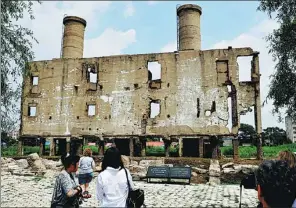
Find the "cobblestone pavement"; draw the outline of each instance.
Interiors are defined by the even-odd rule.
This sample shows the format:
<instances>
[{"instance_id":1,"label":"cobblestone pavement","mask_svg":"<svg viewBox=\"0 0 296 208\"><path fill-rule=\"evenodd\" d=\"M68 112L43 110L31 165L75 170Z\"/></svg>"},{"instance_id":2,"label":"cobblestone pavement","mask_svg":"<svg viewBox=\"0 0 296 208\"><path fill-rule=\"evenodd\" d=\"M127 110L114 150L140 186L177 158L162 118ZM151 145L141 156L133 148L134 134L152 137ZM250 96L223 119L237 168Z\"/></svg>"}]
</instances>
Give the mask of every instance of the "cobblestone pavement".
<instances>
[{"instance_id":1,"label":"cobblestone pavement","mask_svg":"<svg viewBox=\"0 0 296 208\"><path fill-rule=\"evenodd\" d=\"M233 185L210 186L206 185L178 185L156 184L141 182L135 182L135 186L142 188L145 192L145 203L147 207L238 207L239 201L239 185ZM55 182L53 177L40 178L32 176L1 175L1 207L50 207L50 203L51 199L54 182ZM242 207L256 207L257 203L257 194L255 190L243 190L243 196ZM95 198L95 178L93 182L91 182L90 191L93 196L92 198L83 203L82 207L98 207L98 204Z\"/></svg>"}]
</instances>

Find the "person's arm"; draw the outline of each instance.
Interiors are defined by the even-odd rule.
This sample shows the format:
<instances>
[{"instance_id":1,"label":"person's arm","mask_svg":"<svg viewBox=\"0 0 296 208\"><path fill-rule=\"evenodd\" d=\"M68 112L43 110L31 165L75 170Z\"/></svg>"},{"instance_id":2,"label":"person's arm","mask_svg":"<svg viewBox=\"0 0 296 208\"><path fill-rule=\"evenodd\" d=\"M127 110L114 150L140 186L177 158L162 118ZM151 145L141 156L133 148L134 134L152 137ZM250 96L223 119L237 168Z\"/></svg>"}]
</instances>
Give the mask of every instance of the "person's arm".
<instances>
[{"instance_id":1,"label":"person's arm","mask_svg":"<svg viewBox=\"0 0 296 208\"><path fill-rule=\"evenodd\" d=\"M104 195L103 190L103 185L101 175L99 174L97 178L96 191L96 196L98 201L101 202L103 198L103 193Z\"/></svg>"},{"instance_id":2,"label":"person's arm","mask_svg":"<svg viewBox=\"0 0 296 208\"><path fill-rule=\"evenodd\" d=\"M80 188L73 188L72 185L71 181L69 181L69 180L66 176L62 176L61 178L61 182L62 188L64 192L65 194L66 192L67 197L72 197L79 193L82 190L80 186L78 187Z\"/></svg>"},{"instance_id":3,"label":"person's arm","mask_svg":"<svg viewBox=\"0 0 296 208\"><path fill-rule=\"evenodd\" d=\"M94 172L95 170L95 161L93 159L91 165L92 163L92 168Z\"/></svg>"}]
</instances>

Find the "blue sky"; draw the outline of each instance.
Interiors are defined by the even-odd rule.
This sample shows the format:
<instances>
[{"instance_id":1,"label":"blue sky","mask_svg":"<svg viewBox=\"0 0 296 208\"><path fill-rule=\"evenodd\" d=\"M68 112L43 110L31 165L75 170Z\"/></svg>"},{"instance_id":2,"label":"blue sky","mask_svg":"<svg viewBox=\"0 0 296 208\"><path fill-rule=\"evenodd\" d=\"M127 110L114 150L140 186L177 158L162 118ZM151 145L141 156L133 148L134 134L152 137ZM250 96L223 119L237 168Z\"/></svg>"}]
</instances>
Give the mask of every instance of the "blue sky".
<instances>
[{"instance_id":1,"label":"blue sky","mask_svg":"<svg viewBox=\"0 0 296 208\"><path fill-rule=\"evenodd\" d=\"M122 30L126 30L130 28L136 28L137 34L137 42L131 45L127 49L123 49L123 53L136 53L159 52L161 46L165 45L168 41L172 42L176 40L176 32L177 28L176 17L176 5L189 3L193 4L197 4L202 7L203 13L201 19L202 48L207 49L214 45L219 40L232 39L257 23L261 19L266 17L266 15L260 12L256 11L259 3L254 1L246 1L242 2L234 1L209 1L173 1L171 2L161 1L147 7L147 2L141 1L137 1L132 3L135 11L132 17L124 18L122 11L126 8L124 2L116 2L111 6L110 10L102 19L99 24L95 29L87 31L86 38L92 38L103 32L105 28L110 27Z\"/></svg>"},{"instance_id":2,"label":"blue sky","mask_svg":"<svg viewBox=\"0 0 296 208\"><path fill-rule=\"evenodd\" d=\"M132 2L122 1L114 2L92 1L88 2L80 1L66 1L62 2L50 1L44 1L41 5L35 4L33 9L36 19L32 21L27 18L21 21L22 25L33 30L35 36L40 44L34 44L33 49L36 55L36 60L50 60L53 58L59 58L61 44L62 28L62 20L64 14L78 16L84 18L87 22L85 37L84 57L92 57L105 56L119 54L136 54L168 51L174 51L176 48L177 30L176 15L176 5L189 3L192 4L197 4L202 7L201 28L202 49L233 47L251 47L255 50L260 51L261 87L261 97L262 101L267 96L269 81L269 76L273 71L274 63L271 56L268 54L267 43L263 38L279 26L275 20L270 20L267 15L256 10L260 2L255 1L174 1L170 2L166 1L138 1ZM283 123L280 124L276 122L276 117L271 114L272 107L270 103L262 109L263 127L272 126L277 126L284 127ZM242 122L254 123L250 117L246 117ZM241 68L249 66L247 62L239 64Z\"/></svg>"}]
</instances>

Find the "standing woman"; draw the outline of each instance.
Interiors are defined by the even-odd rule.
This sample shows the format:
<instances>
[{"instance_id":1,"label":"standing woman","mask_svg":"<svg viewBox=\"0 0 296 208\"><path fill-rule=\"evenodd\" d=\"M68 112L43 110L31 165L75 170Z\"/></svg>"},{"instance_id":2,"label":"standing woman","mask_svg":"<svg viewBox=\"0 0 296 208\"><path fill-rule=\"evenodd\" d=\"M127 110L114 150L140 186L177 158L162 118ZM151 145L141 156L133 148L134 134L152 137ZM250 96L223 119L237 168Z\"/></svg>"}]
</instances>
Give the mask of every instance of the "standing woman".
<instances>
[{"instance_id":1,"label":"standing woman","mask_svg":"<svg viewBox=\"0 0 296 208\"><path fill-rule=\"evenodd\" d=\"M79 198L82 191L82 188L80 187L72 174L76 172L78 168L78 165L80 157L75 155L70 155L68 154L63 156L60 158L65 169L61 171L61 173L57 176L56 180L52 197L51 208L78 208L79 206Z\"/></svg>"},{"instance_id":2,"label":"standing woman","mask_svg":"<svg viewBox=\"0 0 296 208\"><path fill-rule=\"evenodd\" d=\"M78 177L80 186L82 187L83 195L84 196L90 197L91 196L88 191L89 185L93 178L93 171L95 168L95 163L92 157L92 152L90 148L86 148L83 154L84 156L80 158L79 165L79 173Z\"/></svg>"},{"instance_id":3,"label":"standing woman","mask_svg":"<svg viewBox=\"0 0 296 208\"><path fill-rule=\"evenodd\" d=\"M110 147L105 153L102 163L102 172L98 175L96 191L96 195L99 202L100 207L126 207L126 201L128 196L129 190L128 186L127 179L128 178L131 188L134 189L134 187L131 176L129 170L125 169L123 163L121 159L121 155L118 149L114 147Z\"/></svg>"}]
</instances>

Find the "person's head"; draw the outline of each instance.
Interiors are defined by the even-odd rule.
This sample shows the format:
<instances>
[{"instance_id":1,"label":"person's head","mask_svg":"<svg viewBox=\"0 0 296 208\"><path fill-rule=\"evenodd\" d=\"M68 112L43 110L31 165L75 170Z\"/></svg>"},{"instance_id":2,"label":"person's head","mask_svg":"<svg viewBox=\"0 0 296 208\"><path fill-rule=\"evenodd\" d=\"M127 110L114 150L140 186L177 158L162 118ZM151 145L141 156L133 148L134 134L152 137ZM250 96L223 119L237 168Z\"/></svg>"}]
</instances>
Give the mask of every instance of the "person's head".
<instances>
[{"instance_id":1,"label":"person's head","mask_svg":"<svg viewBox=\"0 0 296 208\"><path fill-rule=\"evenodd\" d=\"M83 153L84 157L85 156L91 157L92 153L92 150L90 148L86 148Z\"/></svg>"},{"instance_id":2,"label":"person's head","mask_svg":"<svg viewBox=\"0 0 296 208\"><path fill-rule=\"evenodd\" d=\"M267 207L271 208L276 207L291 207L295 199L296 193L296 173L294 168L290 168L287 162L282 160L267 160L261 164L256 172L256 179L258 195L258 200L262 203L263 207Z\"/></svg>"},{"instance_id":3,"label":"person's head","mask_svg":"<svg viewBox=\"0 0 296 208\"><path fill-rule=\"evenodd\" d=\"M281 151L278 156L278 158L279 160L283 160L287 162L290 167L295 167L296 165L296 157L294 153L290 151L286 150L287 151Z\"/></svg>"},{"instance_id":4,"label":"person's head","mask_svg":"<svg viewBox=\"0 0 296 208\"><path fill-rule=\"evenodd\" d=\"M67 155L62 155L61 158L62 163L64 167L67 171L68 172L76 172L78 169L78 165L80 158L79 156L75 155L65 154Z\"/></svg>"},{"instance_id":5,"label":"person's head","mask_svg":"<svg viewBox=\"0 0 296 208\"><path fill-rule=\"evenodd\" d=\"M114 147L111 147L107 149L104 155L104 157L102 163L102 171L104 171L107 167L111 167L116 169L120 167L120 168L124 168L123 161L122 163L121 155L118 149Z\"/></svg>"}]
</instances>

